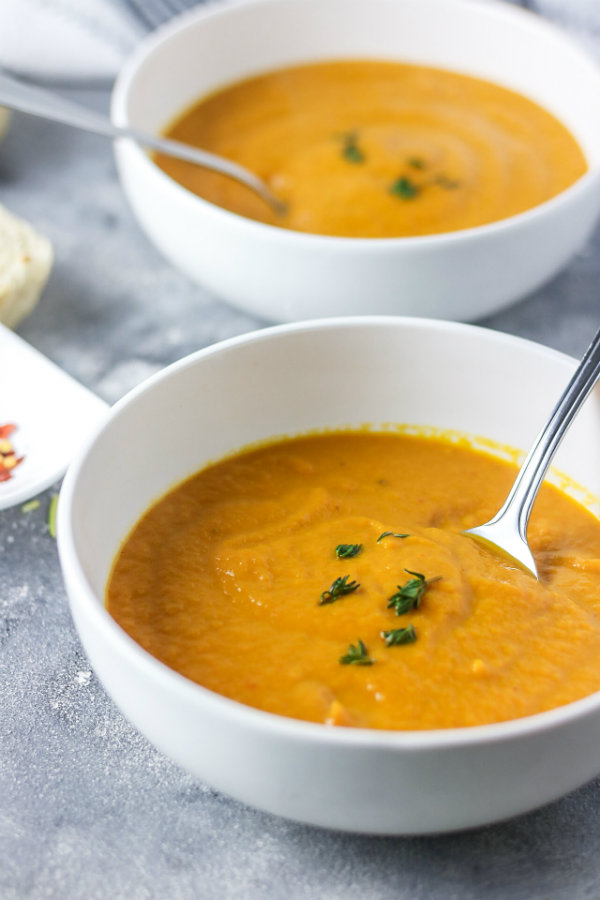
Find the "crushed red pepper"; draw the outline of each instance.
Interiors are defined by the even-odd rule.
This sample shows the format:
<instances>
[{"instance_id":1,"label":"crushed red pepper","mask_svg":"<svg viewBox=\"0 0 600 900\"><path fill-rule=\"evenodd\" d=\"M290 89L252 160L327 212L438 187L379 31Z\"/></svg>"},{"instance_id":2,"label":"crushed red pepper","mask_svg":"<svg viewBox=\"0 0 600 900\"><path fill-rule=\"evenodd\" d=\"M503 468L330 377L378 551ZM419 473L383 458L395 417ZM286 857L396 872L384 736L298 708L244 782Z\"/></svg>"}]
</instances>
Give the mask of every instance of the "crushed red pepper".
<instances>
[{"instance_id":1,"label":"crushed red pepper","mask_svg":"<svg viewBox=\"0 0 600 900\"><path fill-rule=\"evenodd\" d=\"M9 480L15 467L23 461L24 457L17 457L12 443L8 438L13 434L17 427L13 424L0 425L0 483Z\"/></svg>"}]
</instances>

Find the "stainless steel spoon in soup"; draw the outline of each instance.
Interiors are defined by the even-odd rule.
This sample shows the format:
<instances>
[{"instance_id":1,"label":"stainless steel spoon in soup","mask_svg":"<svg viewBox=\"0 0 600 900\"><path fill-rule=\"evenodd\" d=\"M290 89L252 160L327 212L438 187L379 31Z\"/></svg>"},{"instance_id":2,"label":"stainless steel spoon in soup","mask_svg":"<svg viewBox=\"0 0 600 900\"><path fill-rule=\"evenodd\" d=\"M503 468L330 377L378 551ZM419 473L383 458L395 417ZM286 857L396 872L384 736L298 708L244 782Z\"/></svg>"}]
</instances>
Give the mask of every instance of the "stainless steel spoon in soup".
<instances>
[{"instance_id":1,"label":"stainless steel spoon in soup","mask_svg":"<svg viewBox=\"0 0 600 900\"><path fill-rule=\"evenodd\" d=\"M113 139L122 138L130 139L143 146L218 172L243 184L259 196L279 215L283 215L286 209L285 204L275 196L263 180L246 168L228 159L176 141L147 134L138 130L114 125L109 118L66 100L55 94L19 81L0 71L0 105L91 132Z\"/></svg>"},{"instance_id":2,"label":"stainless steel spoon in soup","mask_svg":"<svg viewBox=\"0 0 600 900\"><path fill-rule=\"evenodd\" d=\"M598 331L545 425L540 432L522 465L506 501L493 518L482 525L463 532L481 539L512 558L538 578L537 566L527 541L527 526L534 501L549 465L562 439L576 414L594 386L600 374L600 331Z\"/></svg>"}]
</instances>

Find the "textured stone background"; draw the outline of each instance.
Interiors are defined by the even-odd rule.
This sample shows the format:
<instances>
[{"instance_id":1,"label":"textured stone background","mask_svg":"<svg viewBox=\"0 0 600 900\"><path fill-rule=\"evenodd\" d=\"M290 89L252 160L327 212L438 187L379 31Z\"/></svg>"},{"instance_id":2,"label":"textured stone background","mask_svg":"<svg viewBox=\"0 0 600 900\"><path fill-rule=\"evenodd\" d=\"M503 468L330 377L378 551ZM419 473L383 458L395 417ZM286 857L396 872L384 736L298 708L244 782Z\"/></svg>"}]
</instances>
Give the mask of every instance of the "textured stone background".
<instances>
[{"instance_id":1,"label":"textured stone background","mask_svg":"<svg viewBox=\"0 0 600 900\"><path fill-rule=\"evenodd\" d=\"M489 898L591 898L600 895L600 780L541 811L493 827L456 835L421 839L375 838L330 833L290 823L244 807L192 779L154 750L120 715L92 674L71 623L53 541L45 525L51 490L29 514L18 508L0 513L0 897L73 900L172 898L178 900L382 898L482 900ZM140 232L120 192L109 146L103 140L15 115L9 136L0 147L0 202L31 221L54 242L56 261L51 282L37 310L20 329L21 335L110 403L163 365L209 343L267 324L232 310L193 285L162 260ZM480 324L540 341L579 356L600 323L600 231L567 271L526 301ZM87 91L72 96L98 108L107 108L108 93Z\"/></svg>"}]
</instances>

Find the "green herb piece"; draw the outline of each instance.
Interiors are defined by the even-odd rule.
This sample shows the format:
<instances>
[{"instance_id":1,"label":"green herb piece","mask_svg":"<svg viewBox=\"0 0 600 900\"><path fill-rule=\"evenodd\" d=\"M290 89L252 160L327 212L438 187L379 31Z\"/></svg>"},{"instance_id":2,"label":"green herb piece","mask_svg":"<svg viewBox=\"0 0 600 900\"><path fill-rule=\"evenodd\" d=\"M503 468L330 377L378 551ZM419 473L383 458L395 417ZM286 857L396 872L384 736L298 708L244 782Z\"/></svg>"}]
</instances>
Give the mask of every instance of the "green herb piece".
<instances>
[{"instance_id":1,"label":"green herb piece","mask_svg":"<svg viewBox=\"0 0 600 900\"><path fill-rule=\"evenodd\" d=\"M413 609L418 609L422 597L428 586L440 578L426 579L424 574L405 569L407 573L415 577L410 579L403 585L398 585L398 592L388 599L388 608L393 608L398 616L402 615Z\"/></svg>"},{"instance_id":2,"label":"green herb piece","mask_svg":"<svg viewBox=\"0 0 600 900\"><path fill-rule=\"evenodd\" d=\"M56 521L58 501L58 495L54 494L51 498L48 510L48 514L47 525L49 534L52 538L56 538Z\"/></svg>"},{"instance_id":3,"label":"green herb piece","mask_svg":"<svg viewBox=\"0 0 600 900\"><path fill-rule=\"evenodd\" d=\"M395 629L388 631L382 631L381 634L386 646L396 646L414 643L417 639L416 631L413 625L409 624L407 627Z\"/></svg>"},{"instance_id":4,"label":"green herb piece","mask_svg":"<svg viewBox=\"0 0 600 900\"><path fill-rule=\"evenodd\" d=\"M418 170L422 170L426 168L426 164L424 158L412 156L407 159L407 163L410 167Z\"/></svg>"},{"instance_id":5,"label":"green herb piece","mask_svg":"<svg viewBox=\"0 0 600 900\"><path fill-rule=\"evenodd\" d=\"M343 147L342 154L346 161L353 163L363 163L365 159L364 155L360 149L356 144L347 144Z\"/></svg>"},{"instance_id":6,"label":"green herb piece","mask_svg":"<svg viewBox=\"0 0 600 900\"><path fill-rule=\"evenodd\" d=\"M359 637L357 645L350 644L347 652L339 658L339 662L343 665L354 665L369 666L373 664L374 660L369 657L367 649L363 642Z\"/></svg>"},{"instance_id":7,"label":"green herb piece","mask_svg":"<svg viewBox=\"0 0 600 900\"><path fill-rule=\"evenodd\" d=\"M354 592L360 585L357 581L348 581L349 575L344 576L336 578L332 583L329 589L322 592L319 605L326 605L334 602L344 595Z\"/></svg>"},{"instance_id":8,"label":"green herb piece","mask_svg":"<svg viewBox=\"0 0 600 900\"><path fill-rule=\"evenodd\" d=\"M450 190L456 189L460 187L460 181L452 179L447 176L443 175L438 175L436 178L434 183L445 189Z\"/></svg>"},{"instance_id":9,"label":"green herb piece","mask_svg":"<svg viewBox=\"0 0 600 900\"><path fill-rule=\"evenodd\" d=\"M414 199L420 192L420 187L417 185L407 177L400 177L390 186L390 193L395 196L405 200Z\"/></svg>"},{"instance_id":10,"label":"green herb piece","mask_svg":"<svg viewBox=\"0 0 600 900\"><path fill-rule=\"evenodd\" d=\"M39 500L34 499L29 501L22 506L20 510L24 513L28 513L38 508L39 508L40 504Z\"/></svg>"},{"instance_id":11,"label":"green herb piece","mask_svg":"<svg viewBox=\"0 0 600 900\"><path fill-rule=\"evenodd\" d=\"M356 557L361 551L363 546L362 544L339 544L335 549L335 556L341 559L344 559Z\"/></svg>"},{"instance_id":12,"label":"green herb piece","mask_svg":"<svg viewBox=\"0 0 600 900\"><path fill-rule=\"evenodd\" d=\"M390 536L396 538L405 538L411 535L407 533L395 533L391 531L385 531L378 537L376 542L378 543L385 538Z\"/></svg>"},{"instance_id":13,"label":"green herb piece","mask_svg":"<svg viewBox=\"0 0 600 900\"><path fill-rule=\"evenodd\" d=\"M365 155L358 144L358 133L355 131L345 133L341 136L342 142L342 148L341 152L344 159L348 162L355 164L360 164L365 162Z\"/></svg>"}]
</instances>

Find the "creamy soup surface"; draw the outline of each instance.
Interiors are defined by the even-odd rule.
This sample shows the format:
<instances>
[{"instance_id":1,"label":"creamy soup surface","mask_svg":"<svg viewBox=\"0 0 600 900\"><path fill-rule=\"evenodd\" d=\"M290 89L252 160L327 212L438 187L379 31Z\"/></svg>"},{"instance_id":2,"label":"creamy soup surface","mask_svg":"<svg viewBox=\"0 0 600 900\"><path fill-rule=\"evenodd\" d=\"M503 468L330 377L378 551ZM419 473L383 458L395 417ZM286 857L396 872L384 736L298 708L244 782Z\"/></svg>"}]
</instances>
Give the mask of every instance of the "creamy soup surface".
<instances>
[{"instance_id":1,"label":"creamy soup surface","mask_svg":"<svg viewBox=\"0 0 600 900\"><path fill-rule=\"evenodd\" d=\"M600 523L590 512L553 486L544 484L534 508L528 536L541 573L541 583L460 532L487 519L499 508L515 476L516 467L459 441L403 434L352 432L302 437L264 446L213 464L173 490L148 511L126 539L115 562L107 591L107 609L122 627L150 653L195 682L245 704L282 715L333 725L391 729L445 728L500 722L554 708L600 690Z\"/></svg>"},{"instance_id":2,"label":"creamy soup surface","mask_svg":"<svg viewBox=\"0 0 600 900\"><path fill-rule=\"evenodd\" d=\"M240 215L294 230L327 235L358 237L414 236L454 231L497 221L536 206L571 186L587 169L585 157L573 136L554 116L524 96L487 81L439 69L395 62L357 60L317 63L274 71L227 87L200 100L164 131L168 136L233 159L260 175L287 205L288 214L276 217L259 198L232 180L184 162L157 154L156 161L171 177L201 196Z\"/></svg>"}]
</instances>

